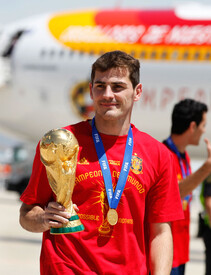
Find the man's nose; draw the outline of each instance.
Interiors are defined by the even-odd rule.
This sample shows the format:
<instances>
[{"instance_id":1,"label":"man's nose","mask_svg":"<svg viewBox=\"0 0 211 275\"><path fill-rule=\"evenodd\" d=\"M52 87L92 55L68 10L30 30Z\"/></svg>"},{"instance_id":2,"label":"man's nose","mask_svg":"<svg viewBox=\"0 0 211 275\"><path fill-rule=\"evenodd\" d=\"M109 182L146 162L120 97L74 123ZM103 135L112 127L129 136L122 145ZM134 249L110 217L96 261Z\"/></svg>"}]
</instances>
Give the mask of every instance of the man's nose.
<instances>
[{"instance_id":1,"label":"man's nose","mask_svg":"<svg viewBox=\"0 0 211 275\"><path fill-rule=\"evenodd\" d=\"M107 98L113 98L113 93L112 89L110 85L107 85L104 91L104 92L103 96Z\"/></svg>"}]
</instances>

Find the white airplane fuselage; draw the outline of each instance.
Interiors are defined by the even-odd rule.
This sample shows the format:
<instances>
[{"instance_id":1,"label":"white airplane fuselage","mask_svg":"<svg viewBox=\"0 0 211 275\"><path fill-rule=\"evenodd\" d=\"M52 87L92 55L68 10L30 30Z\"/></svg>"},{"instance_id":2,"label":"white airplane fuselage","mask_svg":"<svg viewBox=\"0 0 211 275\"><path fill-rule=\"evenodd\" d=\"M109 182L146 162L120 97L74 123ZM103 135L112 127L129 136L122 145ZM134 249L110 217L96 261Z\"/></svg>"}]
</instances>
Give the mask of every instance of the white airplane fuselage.
<instances>
[{"instance_id":1,"label":"white airplane fuselage","mask_svg":"<svg viewBox=\"0 0 211 275\"><path fill-rule=\"evenodd\" d=\"M77 49L63 44L55 38L49 30L49 18L47 14L35 23L25 26L26 30L16 42L10 56L6 58L10 65L11 75L9 81L0 87L0 125L21 134L34 141L38 141L49 129L60 127L77 122L93 115L91 99L89 97L88 84L90 77L91 65L101 53ZM133 113L132 122L141 130L146 132L161 141L169 135L171 123L171 114L174 104L184 98L192 98L205 102L211 110L211 60L208 55L208 60L199 60L160 58L140 58L141 68L140 82L143 86L143 92L140 101L135 103ZM205 146L202 141L199 148L190 148L193 155L202 156L206 154ZM211 114L209 110L206 137L211 138ZM112 50L125 48L115 44ZM210 51L211 42L206 48ZM210 38L211 36L211 22L210 24Z\"/></svg>"}]
</instances>

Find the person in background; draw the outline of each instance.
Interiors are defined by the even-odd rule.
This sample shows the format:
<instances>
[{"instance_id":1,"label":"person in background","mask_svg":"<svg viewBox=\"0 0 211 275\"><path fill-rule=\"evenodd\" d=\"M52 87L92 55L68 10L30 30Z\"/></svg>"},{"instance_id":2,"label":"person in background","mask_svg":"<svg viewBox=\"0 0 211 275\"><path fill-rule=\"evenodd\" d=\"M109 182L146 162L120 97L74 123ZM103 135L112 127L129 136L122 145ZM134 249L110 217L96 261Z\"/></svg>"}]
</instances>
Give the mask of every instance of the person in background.
<instances>
[{"instance_id":1,"label":"person in background","mask_svg":"<svg viewBox=\"0 0 211 275\"><path fill-rule=\"evenodd\" d=\"M21 196L20 221L22 227L31 232L43 232L43 237L41 255L41 274L57 275L66 274L107 274L114 275L133 274L148 275L150 269L152 275L169 275L172 264L173 248L171 228L170 222L183 218L183 216L175 170L172 165L173 161L172 155L164 145L145 133L139 131L131 122L131 116L134 103L140 99L142 91L142 86L139 82L139 61L126 53L119 51L104 53L92 66L90 89L90 95L94 105L95 117L91 120L84 121L64 127L75 135L79 144L79 150L76 173L76 183L73 194L72 201L79 207L79 216L86 230L77 233L60 235L51 235L49 229L53 227L60 227L68 222L69 216L65 209L55 201L55 197L48 183L45 168L40 160L40 153L38 145L30 181L25 191ZM109 219L108 213L115 213L115 223Z\"/></svg>"},{"instance_id":2,"label":"person in background","mask_svg":"<svg viewBox=\"0 0 211 275\"><path fill-rule=\"evenodd\" d=\"M174 163L177 173L177 178L179 185L181 200L185 219L183 220L172 222L172 229L174 249L173 264L171 275L181 275L185 274L185 265L189 260L189 247L190 237L189 233L190 217L190 209L191 193L211 172L211 146L209 140L205 139L208 154L207 158L201 167L193 173L191 173L190 158L186 150L188 145L193 145L197 146L203 133L205 132L206 121L206 117L208 109L206 104L190 99L184 99L174 106L172 114L172 120L171 135L163 142L173 154L174 158Z\"/></svg>"},{"instance_id":3,"label":"person in background","mask_svg":"<svg viewBox=\"0 0 211 275\"><path fill-rule=\"evenodd\" d=\"M209 175L204 181L202 186L201 197L201 201L204 208L203 219L204 224L203 227L202 237L204 242L205 248L205 275L211 275L211 175Z\"/></svg>"}]
</instances>

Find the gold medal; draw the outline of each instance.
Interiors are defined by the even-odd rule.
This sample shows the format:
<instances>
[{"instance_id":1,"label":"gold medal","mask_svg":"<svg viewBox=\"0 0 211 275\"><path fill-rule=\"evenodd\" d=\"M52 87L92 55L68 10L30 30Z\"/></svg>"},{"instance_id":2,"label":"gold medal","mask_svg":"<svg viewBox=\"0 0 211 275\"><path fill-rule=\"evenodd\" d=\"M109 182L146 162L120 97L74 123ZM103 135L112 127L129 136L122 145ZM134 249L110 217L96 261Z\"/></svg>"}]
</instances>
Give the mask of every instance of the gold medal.
<instances>
[{"instance_id":1,"label":"gold medal","mask_svg":"<svg viewBox=\"0 0 211 275\"><path fill-rule=\"evenodd\" d=\"M114 225L117 223L118 219L118 215L116 210L114 209L112 209L110 208L107 214L107 219L109 224L113 226Z\"/></svg>"}]
</instances>

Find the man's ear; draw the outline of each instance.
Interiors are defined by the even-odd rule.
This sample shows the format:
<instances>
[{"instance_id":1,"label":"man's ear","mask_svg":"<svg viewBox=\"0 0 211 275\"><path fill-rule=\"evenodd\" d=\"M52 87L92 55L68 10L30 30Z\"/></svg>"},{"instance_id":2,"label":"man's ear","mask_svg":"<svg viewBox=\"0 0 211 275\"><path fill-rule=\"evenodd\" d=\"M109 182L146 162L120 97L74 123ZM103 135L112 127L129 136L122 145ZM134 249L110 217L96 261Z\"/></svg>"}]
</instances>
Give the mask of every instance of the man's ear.
<instances>
[{"instance_id":1,"label":"man's ear","mask_svg":"<svg viewBox=\"0 0 211 275\"><path fill-rule=\"evenodd\" d=\"M192 121L189 126L189 129L192 131L190 132L194 132L196 130L197 126L195 121Z\"/></svg>"},{"instance_id":2,"label":"man's ear","mask_svg":"<svg viewBox=\"0 0 211 275\"><path fill-rule=\"evenodd\" d=\"M142 85L140 82L135 88L135 90L134 101L138 101L140 99L142 92Z\"/></svg>"},{"instance_id":3,"label":"man's ear","mask_svg":"<svg viewBox=\"0 0 211 275\"><path fill-rule=\"evenodd\" d=\"M90 95L91 99L93 99L92 88L92 83L90 81L89 85Z\"/></svg>"}]
</instances>

